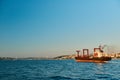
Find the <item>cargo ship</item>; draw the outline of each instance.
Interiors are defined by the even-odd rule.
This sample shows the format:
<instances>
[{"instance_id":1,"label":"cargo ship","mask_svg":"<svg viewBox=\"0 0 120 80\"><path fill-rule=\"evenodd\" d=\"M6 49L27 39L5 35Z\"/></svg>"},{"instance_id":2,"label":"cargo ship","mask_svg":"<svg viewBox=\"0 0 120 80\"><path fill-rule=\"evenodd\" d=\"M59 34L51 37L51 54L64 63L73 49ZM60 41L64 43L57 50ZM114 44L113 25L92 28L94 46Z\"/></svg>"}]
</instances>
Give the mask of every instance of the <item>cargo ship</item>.
<instances>
[{"instance_id":1,"label":"cargo ship","mask_svg":"<svg viewBox=\"0 0 120 80\"><path fill-rule=\"evenodd\" d=\"M76 50L77 54L75 58L76 62L89 62L102 63L112 60L111 59L110 55L109 57L108 54L103 51L103 47L101 46L97 47L99 48L94 48L94 50L93 54L90 55L89 53L89 49L83 49L83 53L81 55L80 52L82 51L78 50L77 51Z\"/></svg>"}]
</instances>

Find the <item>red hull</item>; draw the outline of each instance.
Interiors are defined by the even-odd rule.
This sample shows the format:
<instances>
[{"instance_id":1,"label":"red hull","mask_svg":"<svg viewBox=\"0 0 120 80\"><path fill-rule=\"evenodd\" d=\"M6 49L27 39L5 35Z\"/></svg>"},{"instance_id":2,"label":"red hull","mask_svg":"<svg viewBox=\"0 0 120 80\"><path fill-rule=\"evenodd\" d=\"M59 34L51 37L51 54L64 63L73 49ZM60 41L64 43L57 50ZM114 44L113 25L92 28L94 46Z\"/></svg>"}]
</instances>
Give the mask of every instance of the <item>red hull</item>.
<instances>
[{"instance_id":1,"label":"red hull","mask_svg":"<svg viewBox=\"0 0 120 80\"><path fill-rule=\"evenodd\" d=\"M111 60L111 57L106 57L96 58L98 57L94 58L96 57L91 58L87 57L75 57L77 63L78 62L89 62L102 63L106 62Z\"/></svg>"},{"instance_id":2,"label":"red hull","mask_svg":"<svg viewBox=\"0 0 120 80\"><path fill-rule=\"evenodd\" d=\"M76 60L76 62L88 62L99 63L104 63L108 61L104 61L94 60Z\"/></svg>"}]
</instances>

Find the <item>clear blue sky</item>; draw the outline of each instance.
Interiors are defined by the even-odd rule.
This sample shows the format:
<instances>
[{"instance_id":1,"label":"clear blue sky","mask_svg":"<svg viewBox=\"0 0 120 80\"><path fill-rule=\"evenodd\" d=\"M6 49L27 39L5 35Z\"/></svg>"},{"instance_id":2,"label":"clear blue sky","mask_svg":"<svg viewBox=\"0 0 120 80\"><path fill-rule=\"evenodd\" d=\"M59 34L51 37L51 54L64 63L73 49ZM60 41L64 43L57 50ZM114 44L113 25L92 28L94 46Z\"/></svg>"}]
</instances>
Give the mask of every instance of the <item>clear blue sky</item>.
<instances>
[{"instance_id":1,"label":"clear blue sky","mask_svg":"<svg viewBox=\"0 0 120 80\"><path fill-rule=\"evenodd\" d=\"M120 43L119 45L120 39L120 1L118 0L0 0L0 56L22 57L33 56L53 56L67 54L74 54L76 49L87 48L91 49L98 46L100 44L114 45L118 47L119 50L120 48Z\"/></svg>"}]
</instances>

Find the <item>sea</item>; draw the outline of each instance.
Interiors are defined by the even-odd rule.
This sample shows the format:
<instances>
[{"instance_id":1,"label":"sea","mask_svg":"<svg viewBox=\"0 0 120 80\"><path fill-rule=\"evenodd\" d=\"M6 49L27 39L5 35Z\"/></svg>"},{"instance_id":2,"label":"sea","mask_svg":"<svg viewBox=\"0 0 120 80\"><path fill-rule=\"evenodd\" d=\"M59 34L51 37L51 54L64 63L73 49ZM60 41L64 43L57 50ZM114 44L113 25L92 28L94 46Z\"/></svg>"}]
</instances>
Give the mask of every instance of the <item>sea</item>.
<instances>
[{"instance_id":1,"label":"sea","mask_svg":"<svg viewBox=\"0 0 120 80\"><path fill-rule=\"evenodd\" d=\"M1 60L0 63L0 80L120 80L120 60L118 59L114 59L116 60L112 60L106 63L81 63L77 62L74 60Z\"/></svg>"}]
</instances>

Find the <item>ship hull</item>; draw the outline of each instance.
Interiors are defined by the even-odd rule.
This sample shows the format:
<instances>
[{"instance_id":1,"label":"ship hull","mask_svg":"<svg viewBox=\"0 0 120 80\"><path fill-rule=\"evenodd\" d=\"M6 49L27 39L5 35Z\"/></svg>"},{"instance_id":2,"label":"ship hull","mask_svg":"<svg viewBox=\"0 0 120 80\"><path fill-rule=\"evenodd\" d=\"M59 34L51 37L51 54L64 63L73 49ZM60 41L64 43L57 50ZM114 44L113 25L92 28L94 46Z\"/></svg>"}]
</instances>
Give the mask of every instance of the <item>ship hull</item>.
<instances>
[{"instance_id":1,"label":"ship hull","mask_svg":"<svg viewBox=\"0 0 120 80\"><path fill-rule=\"evenodd\" d=\"M76 62L89 62L100 63L104 63L111 60L111 57L107 57L95 58L85 58L77 57L75 58Z\"/></svg>"},{"instance_id":2,"label":"ship hull","mask_svg":"<svg viewBox=\"0 0 120 80\"><path fill-rule=\"evenodd\" d=\"M76 62L88 62L99 63L104 63L108 61L104 61L94 60L76 60Z\"/></svg>"}]
</instances>

